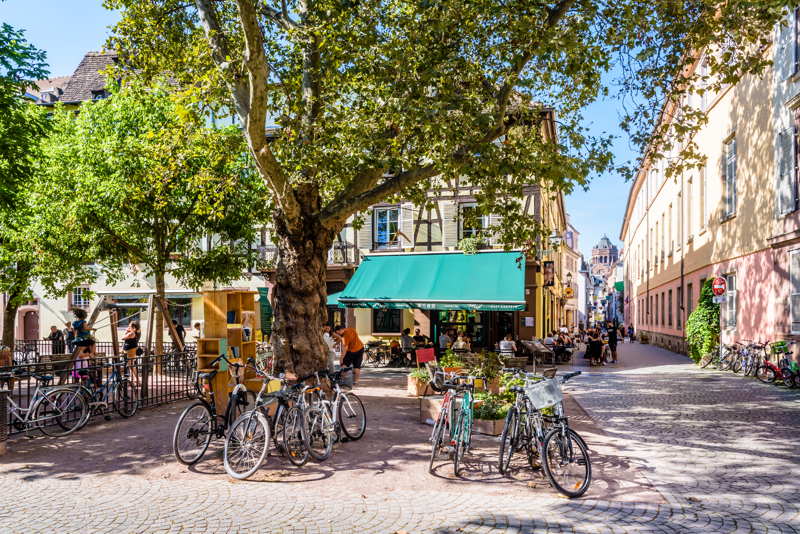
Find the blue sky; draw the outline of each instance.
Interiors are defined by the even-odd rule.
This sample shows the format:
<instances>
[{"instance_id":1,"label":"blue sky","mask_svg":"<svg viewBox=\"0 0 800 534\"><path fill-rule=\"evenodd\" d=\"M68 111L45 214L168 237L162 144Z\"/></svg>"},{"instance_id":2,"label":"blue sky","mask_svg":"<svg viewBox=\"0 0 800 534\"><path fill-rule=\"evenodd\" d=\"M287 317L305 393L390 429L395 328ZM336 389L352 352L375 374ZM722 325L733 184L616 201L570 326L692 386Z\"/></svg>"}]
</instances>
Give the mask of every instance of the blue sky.
<instances>
[{"instance_id":1,"label":"blue sky","mask_svg":"<svg viewBox=\"0 0 800 534\"><path fill-rule=\"evenodd\" d=\"M28 41L47 52L51 76L70 75L87 51L101 49L110 31L108 27L116 22L118 14L103 9L101 0L70 0L66 1L42 0L35 2L28 0L0 0L0 21L25 30ZM593 177L588 191L578 190L567 197L566 202L572 223L580 233L580 248L588 257L591 253L591 247L605 234L617 243L629 186L618 174ZM586 115L593 133L607 132L618 135L614 149L618 163L623 163L635 155L630 149L627 140L619 130L618 101L612 96L605 101L597 103L590 108Z\"/></svg>"}]
</instances>

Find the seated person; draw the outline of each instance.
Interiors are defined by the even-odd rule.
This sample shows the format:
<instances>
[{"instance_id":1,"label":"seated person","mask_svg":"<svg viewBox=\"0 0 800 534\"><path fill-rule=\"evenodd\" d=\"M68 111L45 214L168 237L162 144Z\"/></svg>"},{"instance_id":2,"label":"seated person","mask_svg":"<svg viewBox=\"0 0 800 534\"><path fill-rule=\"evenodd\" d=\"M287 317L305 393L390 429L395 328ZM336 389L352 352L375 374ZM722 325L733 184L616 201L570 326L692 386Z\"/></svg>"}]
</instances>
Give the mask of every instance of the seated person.
<instances>
[{"instance_id":1,"label":"seated person","mask_svg":"<svg viewBox=\"0 0 800 534\"><path fill-rule=\"evenodd\" d=\"M514 342L512 334L508 333L505 337L499 344L500 354L507 356L515 356L517 349L516 343Z\"/></svg>"},{"instance_id":2,"label":"seated person","mask_svg":"<svg viewBox=\"0 0 800 534\"><path fill-rule=\"evenodd\" d=\"M470 345L463 333L460 333L455 341L452 346L453 351L458 352L468 352L470 349Z\"/></svg>"},{"instance_id":3,"label":"seated person","mask_svg":"<svg viewBox=\"0 0 800 534\"><path fill-rule=\"evenodd\" d=\"M429 341L427 336L421 334L421 330L418 328L415 329L415 334L412 338L416 347L422 347L427 344Z\"/></svg>"}]
</instances>

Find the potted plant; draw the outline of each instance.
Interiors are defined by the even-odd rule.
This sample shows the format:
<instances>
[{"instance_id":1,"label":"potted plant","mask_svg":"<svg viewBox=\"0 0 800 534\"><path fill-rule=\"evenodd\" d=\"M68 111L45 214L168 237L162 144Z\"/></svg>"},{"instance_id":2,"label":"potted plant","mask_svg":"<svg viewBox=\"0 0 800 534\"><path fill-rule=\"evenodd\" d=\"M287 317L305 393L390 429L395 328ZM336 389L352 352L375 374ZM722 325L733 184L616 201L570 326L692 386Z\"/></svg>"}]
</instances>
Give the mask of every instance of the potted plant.
<instances>
[{"instance_id":1,"label":"potted plant","mask_svg":"<svg viewBox=\"0 0 800 534\"><path fill-rule=\"evenodd\" d=\"M439 364L445 372L452 373L460 373L464 368L464 363L458 355L450 349L447 349L444 354L440 359Z\"/></svg>"},{"instance_id":2,"label":"potted plant","mask_svg":"<svg viewBox=\"0 0 800 534\"><path fill-rule=\"evenodd\" d=\"M480 392L475 394L474 415L474 430L480 433L493 436L497 436L501 434L504 420L512 403L507 402L502 396L484 392Z\"/></svg>"},{"instance_id":3,"label":"potted plant","mask_svg":"<svg viewBox=\"0 0 800 534\"><path fill-rule=\"evenodd\" d=\"M434 394L430 386L430 374L426 368L418 368L413 370L408 374L407 381L407 391L409 395L416 396L417 397Z\"/></svg>"},{"instance_id":4,"label":"potted plant","mask_svg":"<svg viewBox=\"0 0 800 534\"><path fill-rule=\"evenodd\" d=\"M500 372L502 368L502 363L496 353L490 352L486 352L479 355L478 363L470 369L470 374L476 376L484 377L487 383L485 385L481 379L479 384L476 382L476 388L483 388L494 394L500 394Z\"/></svg>"}]
</instances>

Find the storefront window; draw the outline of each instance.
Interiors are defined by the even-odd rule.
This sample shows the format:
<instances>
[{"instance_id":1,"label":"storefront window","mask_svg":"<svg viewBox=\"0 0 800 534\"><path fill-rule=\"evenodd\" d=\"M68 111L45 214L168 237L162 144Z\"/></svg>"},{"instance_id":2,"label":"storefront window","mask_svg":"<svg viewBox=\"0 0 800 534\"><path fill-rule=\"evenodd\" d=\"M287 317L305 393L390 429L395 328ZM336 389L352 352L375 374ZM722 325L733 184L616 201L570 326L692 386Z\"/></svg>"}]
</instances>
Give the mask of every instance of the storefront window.
<instances>
[{"instance_id":1,"label":"storefront window","mask_svg":"<svg viewBox=\"0 0 800 534\"><path fill-rule=\"evenodd\" d=\"M373 333L400 333L401 329L401 309L393 309L377 310L377 309L373 311Z\"/></svg>"}]
</instances>

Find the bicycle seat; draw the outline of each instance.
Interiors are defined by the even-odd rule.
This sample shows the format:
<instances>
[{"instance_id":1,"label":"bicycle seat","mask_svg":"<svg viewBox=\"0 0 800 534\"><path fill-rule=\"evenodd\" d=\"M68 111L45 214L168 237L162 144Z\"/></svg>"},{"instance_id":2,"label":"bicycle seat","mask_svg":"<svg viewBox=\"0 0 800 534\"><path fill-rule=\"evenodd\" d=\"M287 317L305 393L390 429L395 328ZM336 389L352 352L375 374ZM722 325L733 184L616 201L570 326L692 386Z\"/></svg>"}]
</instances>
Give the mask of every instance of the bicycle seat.
<instances>
[{"instance_id":1,"label":"bicycle seat","mask_svg":"<svg viewBox=\"0 0 800 534\"><path fill-rule=\"evenodd\" d=\"M50 375L33 375L35 379L36 380L44 385L45 385L54 380L54 376Z\"/></svg>"}]
</instances>

